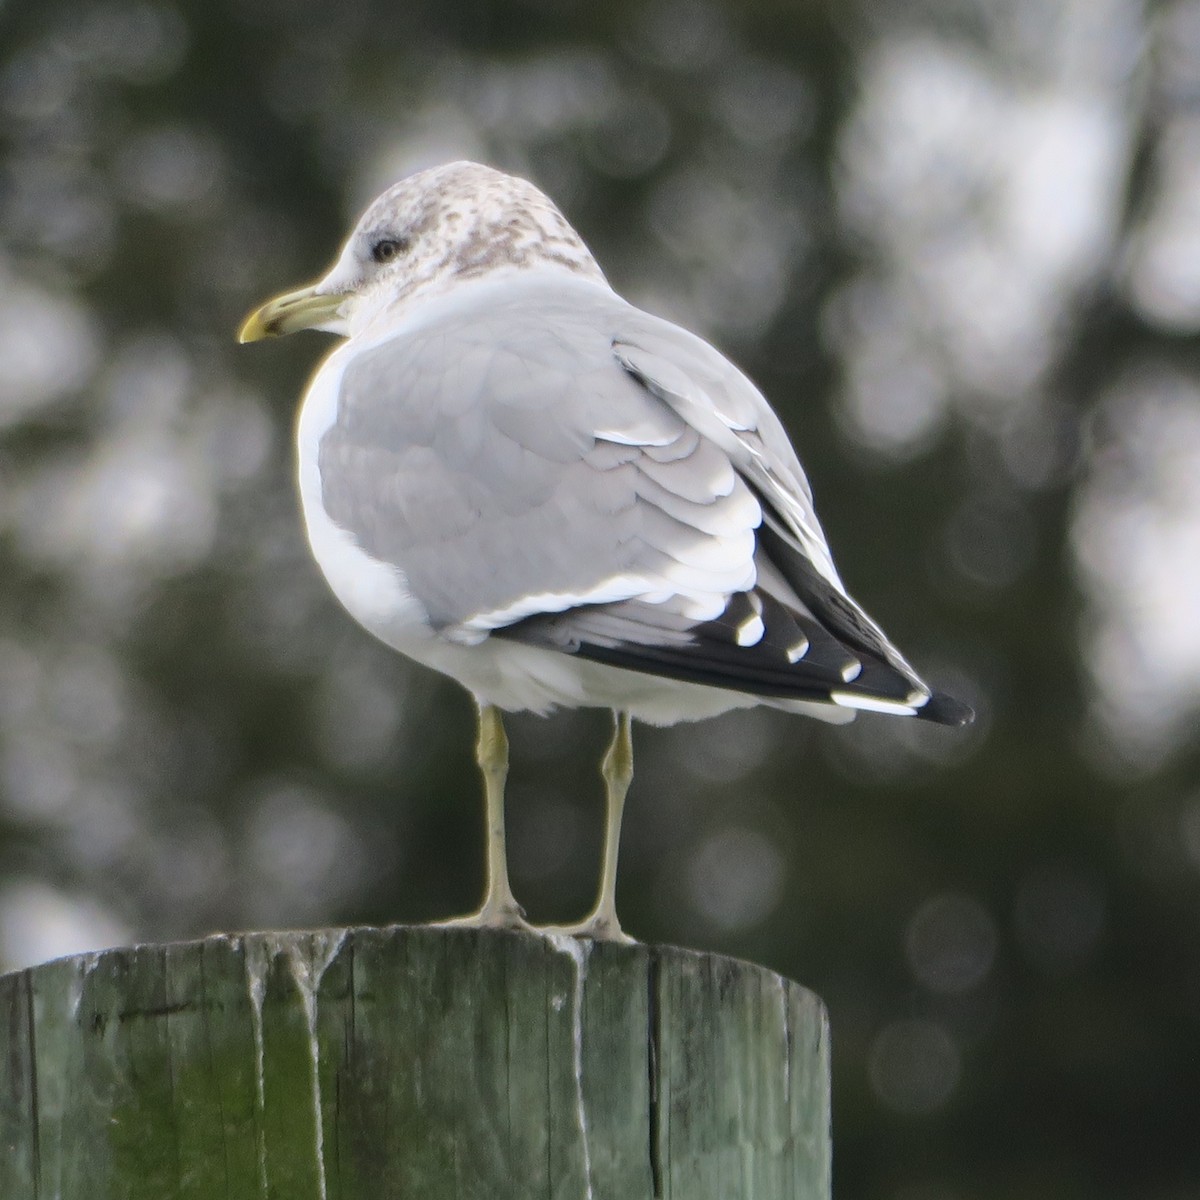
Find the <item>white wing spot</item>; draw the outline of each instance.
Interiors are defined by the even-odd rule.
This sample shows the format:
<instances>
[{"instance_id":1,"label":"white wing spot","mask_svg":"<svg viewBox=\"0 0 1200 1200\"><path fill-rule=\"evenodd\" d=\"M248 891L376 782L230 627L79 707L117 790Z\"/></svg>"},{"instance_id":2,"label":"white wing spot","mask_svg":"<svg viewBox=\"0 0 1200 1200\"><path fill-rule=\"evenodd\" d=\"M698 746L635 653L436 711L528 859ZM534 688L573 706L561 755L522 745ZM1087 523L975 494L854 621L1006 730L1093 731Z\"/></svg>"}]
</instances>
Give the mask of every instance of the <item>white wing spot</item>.
<instances>
[{"instance_id":1,"label":"white wing spot","mask_svg":"<svg viewBox=\"0 0 1200 1200\"><path fill-rule=\"evenodd\" d=\"M842 668L841 674L844 681L848 683L853 681L858 678L862 671L863 665L860 660L855 659Z\"/></svg>"},{"instance_id":2,"label":"white wing spot","mask_svg":"<svg viewBox=\"0 0 1200 1200\"><path fill-rule=\"evenodd\" d=\"M787 648L787 657L790 664L794 664L803 658L808 651L811 643L807 637L802 637L800 640L794 643Z\"/></svg>"},{"instance_id":3,"label":"white wing spot","mask_svg":"<svg viewBox=\"0 0 1200 1200\"><path fill-rule=\"evenodd\" d=\"M761 641L765 633L765 626L759 614L753 614L746 618L737 626L736 635L737 644L742 647L754 645Z\"/></svg>"},{"instance_id":4,"label":"white wing spot","mask_svg":"<svg viewBox=\"0 0 1200 1200\"><path fill-rule=\"evenodd\" d=\"M849 693L835 690L830 692L830 699L840 706L861 710L900 715L913 716L917 711L915 707L898 701Z\"/></svg>"}]
</instances>

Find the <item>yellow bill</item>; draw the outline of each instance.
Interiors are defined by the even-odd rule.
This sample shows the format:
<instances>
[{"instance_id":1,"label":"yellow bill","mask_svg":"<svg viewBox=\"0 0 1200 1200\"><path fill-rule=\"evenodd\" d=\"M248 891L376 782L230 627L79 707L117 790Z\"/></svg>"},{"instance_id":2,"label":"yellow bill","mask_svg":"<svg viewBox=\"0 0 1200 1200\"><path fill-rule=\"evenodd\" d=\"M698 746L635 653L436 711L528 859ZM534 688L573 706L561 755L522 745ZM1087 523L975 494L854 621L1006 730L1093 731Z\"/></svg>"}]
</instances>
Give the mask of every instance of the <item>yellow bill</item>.
<instances>
[{"instance_id":1,"label":"yellow bill","mask_svg":"<svg viewBox=\"0 0 1200 1200\"><path fill-rule=\"evenodd\" d=\"M348 297L345 293L318 293L314 285L275 297L248 315L239 329L237 337L241 344L290 334L305 329L319 329L336 320L343 304Z\"/></svg>"}]
</instances>

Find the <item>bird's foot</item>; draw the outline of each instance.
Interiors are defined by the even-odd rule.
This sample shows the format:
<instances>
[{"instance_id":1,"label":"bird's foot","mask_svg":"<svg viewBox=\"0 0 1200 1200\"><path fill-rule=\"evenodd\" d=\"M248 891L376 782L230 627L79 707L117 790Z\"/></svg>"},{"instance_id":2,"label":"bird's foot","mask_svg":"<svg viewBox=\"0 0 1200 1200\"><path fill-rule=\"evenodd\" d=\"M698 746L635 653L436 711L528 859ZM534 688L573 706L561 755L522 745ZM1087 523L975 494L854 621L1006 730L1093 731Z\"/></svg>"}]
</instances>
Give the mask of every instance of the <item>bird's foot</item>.
<instances>
[{"instance_id":1,"label":"bird's foot","mask_svg":"<svg viewBox=\"0 0 1200 1200\"><path fill-rule=\"evenodd\" d=\"M601 914L593 914L578 924L563 926L540 926L535 929L543 935L566 936L600 942L610 942L628 945L638 944L635 939L624 933L615 917Z\"/></svg>"},{"instance_id":2,"label":"bird's foot","mask_svg":"<svg viewBox=\"0 0 1200 1200\"><path fill-rule=\"evenodd\" d=\"M525 919L524 910L514 901L509 903L501 902L487 902L476 912L462 916L432 923L432 927L439 928L497 929L536 933L540 932L539 928L532 925Z\"/></svg>"}]
</instances>

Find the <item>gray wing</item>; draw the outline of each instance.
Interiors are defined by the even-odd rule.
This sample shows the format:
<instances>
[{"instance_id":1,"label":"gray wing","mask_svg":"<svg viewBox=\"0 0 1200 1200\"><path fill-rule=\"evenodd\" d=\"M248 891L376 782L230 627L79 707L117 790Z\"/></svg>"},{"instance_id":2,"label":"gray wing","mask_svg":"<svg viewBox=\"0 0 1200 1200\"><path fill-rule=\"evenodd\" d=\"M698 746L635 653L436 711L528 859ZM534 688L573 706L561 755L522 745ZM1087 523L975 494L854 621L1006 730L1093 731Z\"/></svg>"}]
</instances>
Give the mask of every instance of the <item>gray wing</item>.
<instances>
[{"instance_id":1,"label":"gray wing","mask_svg":"<svg viewBox=\"0 0 1200 1200\"><path fill-rule=\"evenodd\" d=\"M665 636L664 621L635 602L530 619L523 629L507 631L613 664L770 696L832 702L846 707L910 713L943 724L965 724L974 717L969 707L944 694L932 692L875 623L844 590L814 509L811 489L783 427L755 386L708 343L668 322L631 309L624 314L612 353L632 377L724 452L761 504L762 522L756 534L756 586L731 596L720 619L690 625L674 637Z\"/></svg>"},{"instance_id":2,"label":"gray wing","mask_svg":"<svg viewBox=\"0 0 1200 1200\"><path fill-rule=\"evenodd\" d=\"M614 345L614 353L631 374L724 449L762 503L764 516L759 538L761 547L802 601L846 645L880 659L909 681L911 691L928 693L928 689L874 621L846 594L815 512L811 490L795 452L779 420L755 386L710 344L670 323L641 313Z\"/></svg>"},{"instance_id":3,"label":"gray wing","mask_svg":"<svg viewBox=\"0 0 1200 1200\"><path fill-rule=\"evenodd\" d=\"M360 356L344 375L336 422L321 441L319 462L326 510L375 558L397 565L442 636L467 642L495 634L626 668L758 694L907 712L957 724L968 710L930 692L872 621L844 592L820 528L806 479L782 427L754 386L705 341L620 303L555 303L511 304L400 337Z\"/></svg>"},{"instance_id":4,"label":"gray wing","mask_svg":"<svg viewBox=\"0 0 1200 1200\"><path fill-rule=\"evenodd\" d=\"M486 310L395 338L359 355L343 374L336 420L320 441L318 462L326 511L374 558L396 565L442 636L470 642L534 614L640 599L691 623L720 615L730 594L752 586L760 506L725 454L636 381L613 357L603 306L598 312L541 304Z\"/></svg>"},{"instance_id":5,"label":"gray wing","mask_svg":"<svg viewBox=\"0 0 1200 1200\"><path fill-rule=\"evenodd\" d=\"M671 323L636 311L614 341L614 352L624 368L728 454L736 469L762 494L791 531L814 569L839 590L844 590L815 511L809 483L784 428L757 388L728 360L704 340Z\"/></svg>"}]
</instances>

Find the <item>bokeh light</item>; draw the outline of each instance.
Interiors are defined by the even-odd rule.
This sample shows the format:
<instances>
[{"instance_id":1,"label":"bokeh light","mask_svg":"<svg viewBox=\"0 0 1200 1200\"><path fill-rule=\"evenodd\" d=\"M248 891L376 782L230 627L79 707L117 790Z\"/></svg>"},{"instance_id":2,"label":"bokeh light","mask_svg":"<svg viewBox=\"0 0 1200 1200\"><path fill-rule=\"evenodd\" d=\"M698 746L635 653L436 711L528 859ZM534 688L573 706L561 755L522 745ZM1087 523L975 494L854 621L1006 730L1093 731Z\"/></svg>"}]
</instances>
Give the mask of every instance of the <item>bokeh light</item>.
<instances>
[{"instance_id":1,"label":"bokeh light","mask_svg":"<svg viewBox=\"0 0 1200 1200\"><path fill-rule=\"evenodd\" d=\"M909 1019L893 1022L880 1031L872 1045L869 1062L871 1084L878 1097L890 1108L907 1116L922 1116L934 1112L948 1101L956 1088L962 1069L960 1052L953 1038L942 1025L929 1020Z\"/></svg>"}]
</instances>

